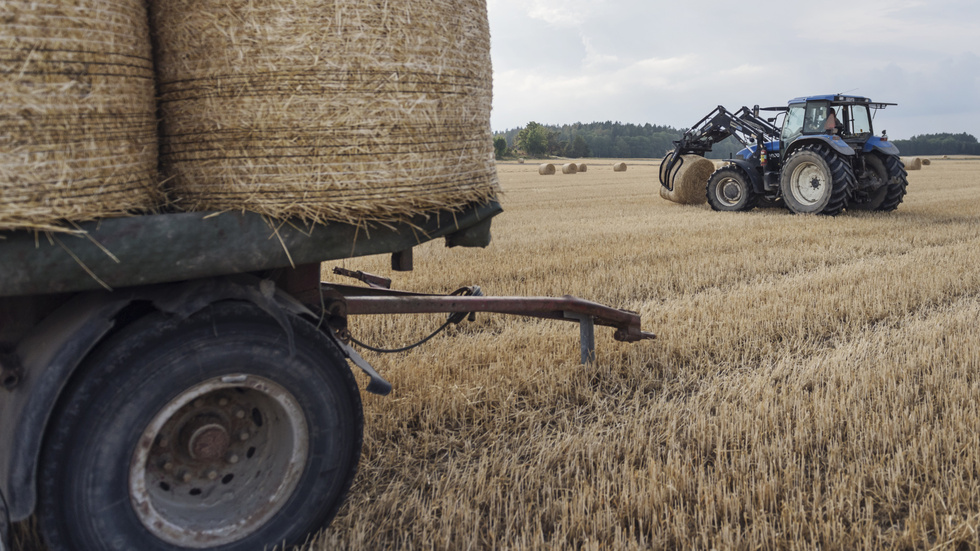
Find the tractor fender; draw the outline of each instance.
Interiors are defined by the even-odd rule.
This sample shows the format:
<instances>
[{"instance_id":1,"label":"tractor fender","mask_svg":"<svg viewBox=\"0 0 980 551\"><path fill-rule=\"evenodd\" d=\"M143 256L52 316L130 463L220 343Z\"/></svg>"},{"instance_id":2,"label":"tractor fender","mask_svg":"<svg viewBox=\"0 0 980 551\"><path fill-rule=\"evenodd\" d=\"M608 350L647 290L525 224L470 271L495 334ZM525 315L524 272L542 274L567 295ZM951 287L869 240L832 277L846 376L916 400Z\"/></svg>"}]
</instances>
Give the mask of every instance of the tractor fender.
<instances>
[{"instance_id":1,"label":"tractor fender","mask_svg":"<svg viewBox=\"0 0 980 551\"><path fill-rule=\"evenodd\" d=\"M760 166L758 160L753 159L752 161L737 159L728 159L724 160L731 166L734 166L740 169L748 177L754 191L761 193L765 192L762 173L759 169Z\"/></svg>"},{"instance_id":2,"label":"tractor fender","mask_svg":"<svg viewBox=\"0 0 980 551\"><path fill-rule=\"evenodd\" d=\"M275 318L287 333L291 349L294 337L286 314L314 315L300 303L268 281L249 276L230 276L109 291L93 291L77 294L43 320L17 345L15 352L20 361L23 376L18 386L0 396L0 449L0 496L5 497L10 521L17 522L30 517L36 505L36 483L37 467L46 427L62 392L73 374L86 357L116 326L118 313L135 302L148 302L158 310L179 317L189 316L220 300L240 300L254 303Z\"/></svg>"},{"instance_id":3,"label":"tractor fender","mask_svg":"<svg viewBox=\"0 0 980 551\"><path fill-rule=\"evenodd\" d=\"M815 135L799 139L795 141L788 147L784 155L784 159L788 159L789 155L796 151L800 146L817 143L821 143L826 145L839 154L848 157L855 155L856 151L841 138L835 135Z\"/></svg>"},{"instance_id":4,"label":"tractor fender","mask_svg":"<svg viewBox=\"0 0 980 551\"><path fill-rule=\"evenodd\" d=\"M884 140L881 137L873 136L864 144L862 152L867 153L874 151L879 152L884 155L892 155L897 156L900 154L898 148L892 142Z\"/></svg>"}]
</instances>

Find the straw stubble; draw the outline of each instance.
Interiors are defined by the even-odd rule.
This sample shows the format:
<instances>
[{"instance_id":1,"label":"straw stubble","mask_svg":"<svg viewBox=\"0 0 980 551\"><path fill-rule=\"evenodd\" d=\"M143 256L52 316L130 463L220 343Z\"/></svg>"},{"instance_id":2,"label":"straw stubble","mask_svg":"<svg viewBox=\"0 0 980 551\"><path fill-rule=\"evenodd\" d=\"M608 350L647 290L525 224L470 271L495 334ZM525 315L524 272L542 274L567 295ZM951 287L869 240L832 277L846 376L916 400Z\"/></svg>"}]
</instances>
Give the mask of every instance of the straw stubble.
<instances>
[{"instance_id":1,"label":"straw stubble","mask_svg":"<svg viewBox=\"0 0 980 551\"><path fill-rule=\"evenodd\" d=\"M156 41L162 130L161 166L184 210L250 210L276 217L297 217L314 221L395 220L437 209L454 208L493 197L498 189L489 123L491 99L491 72L486 4L481 0L424 0L394 3L343 1L324 3L307 0L253 2L242 0L157 0L149 2Z\"/></svg>"},{"instance_id":2,"label":"straw stubble","mask_svg":"<svg viewBox=\"0 0 980 551\"><path fill-rule=\"evenodd\" d=\"M7 0L0 9L4 24L0 25L0 137L0 229L64 230L76 222L154 209L163 199L157 188L157 149L152 59L145 3L141 0L51 0L42 3L16 0Z\"/></svg>"}]
</instances>

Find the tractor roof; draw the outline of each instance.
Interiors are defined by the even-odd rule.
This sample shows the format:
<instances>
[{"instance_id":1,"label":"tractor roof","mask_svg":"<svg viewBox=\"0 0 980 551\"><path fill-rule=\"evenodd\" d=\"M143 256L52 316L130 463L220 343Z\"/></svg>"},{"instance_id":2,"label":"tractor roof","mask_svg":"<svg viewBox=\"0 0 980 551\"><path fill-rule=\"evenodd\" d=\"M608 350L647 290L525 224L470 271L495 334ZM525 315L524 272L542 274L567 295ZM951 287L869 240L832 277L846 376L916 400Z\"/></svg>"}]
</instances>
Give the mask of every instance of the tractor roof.
<instances>
[{"instance_id":1,"label":"tractor roof","mask_svg":"<svg viewBox=\"0 0 980 551\"><path fill-rule=\"evenodd\" d=\"M898 105L893 103L889 103L873 102L870 98L850 95L835 94L833 95L818 95L806 97L800 97L794 98L788 101L788 105L801 104L810 101L829 101L836 105L847 104L863 104L867 105L873 109L880 109L890 105Z\"/></svg>"}]
</instances>

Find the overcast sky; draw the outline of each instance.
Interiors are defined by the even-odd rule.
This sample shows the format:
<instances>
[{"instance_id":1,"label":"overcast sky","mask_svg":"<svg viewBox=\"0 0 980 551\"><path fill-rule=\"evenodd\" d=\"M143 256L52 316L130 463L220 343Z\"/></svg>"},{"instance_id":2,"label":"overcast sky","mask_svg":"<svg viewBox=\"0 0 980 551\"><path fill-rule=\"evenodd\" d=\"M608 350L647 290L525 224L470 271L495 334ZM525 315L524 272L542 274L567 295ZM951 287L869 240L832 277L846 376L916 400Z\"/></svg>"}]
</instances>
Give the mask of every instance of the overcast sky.
<instances>
[{"instance_id":1,"label":"overcast sky","mask_svg":"<svg viewBox=\"0 0 980 551\"><path fill-rule=\"evenodd\" d=\"M797 96L845 92L899 105L877 113L875 131L885 129L894 140L935 132L969 133L980 138L980 0L874 0L846 3L836 2L679 0L488 0L494 75L492 126L495 131L524 126L530 120L545 124L604 121L689 127L720 103L733 110L744 105L780 105Z\"/></svg>"}]
</instances>

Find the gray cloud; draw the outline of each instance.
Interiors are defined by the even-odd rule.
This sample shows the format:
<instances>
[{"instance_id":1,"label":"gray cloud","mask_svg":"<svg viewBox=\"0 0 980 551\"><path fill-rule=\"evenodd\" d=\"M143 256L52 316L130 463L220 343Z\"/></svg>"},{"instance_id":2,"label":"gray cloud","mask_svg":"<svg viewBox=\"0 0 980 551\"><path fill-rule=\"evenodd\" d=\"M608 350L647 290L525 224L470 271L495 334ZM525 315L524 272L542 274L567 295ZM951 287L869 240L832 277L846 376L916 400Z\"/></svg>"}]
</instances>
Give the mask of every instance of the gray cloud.
<instances>
[{"instance_id":1,"label":"gray cloud","mask_svg":"<svg viewBox=\"0 0 980 551\"><path fill-rule=\"evenodd\" d=\"M968 132L980 137L980 2L952 0L925 2L910 0L875 0L844 5L787 3L767 0L736 7L727 2L708 0L664 3L641 0L489 0L494 70L494 106L491 123L496 130L522 126L530 120L553 124L612 120L688 127L715 106L777 105L800 95L849 92L900 105L878 114L877 128L886 127L893 139L934 132Z\"/></svg>"}]
</instances>

